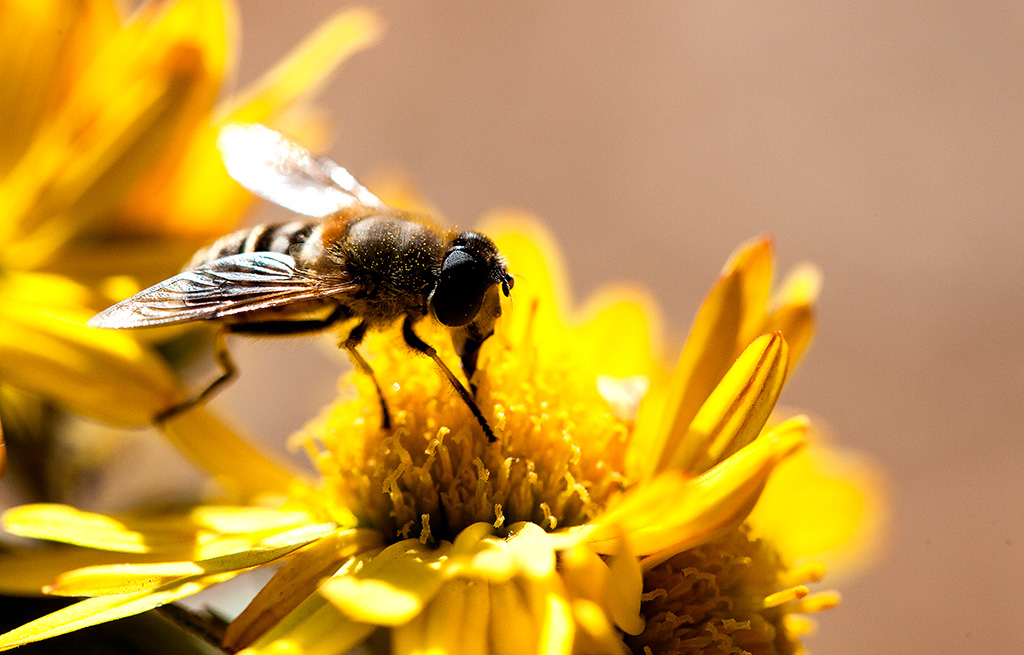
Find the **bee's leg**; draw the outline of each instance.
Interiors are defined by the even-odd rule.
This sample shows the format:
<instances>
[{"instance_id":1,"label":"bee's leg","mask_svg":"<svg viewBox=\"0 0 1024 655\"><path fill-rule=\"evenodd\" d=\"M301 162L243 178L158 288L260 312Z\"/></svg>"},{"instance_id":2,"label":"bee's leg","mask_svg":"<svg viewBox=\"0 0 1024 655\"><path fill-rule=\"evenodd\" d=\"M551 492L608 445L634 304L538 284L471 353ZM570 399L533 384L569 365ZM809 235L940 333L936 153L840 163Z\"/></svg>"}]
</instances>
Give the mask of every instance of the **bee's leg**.
<instances>
[{"instance_id":1,"label":"bee's leg","mask_svg":"<svg viewBox=\"0 0 1024 655\"><path fill-rule=\"evenodd\" d=\"M209 399L222 388L236 375L237 371L226 345L226 330L217 330L213 346L213 354L222 371L220 375L197 394L174 406L161 412L155 417L154 422L159 425L187 410Z\"/></svg>"},{"instance_id":2,"label":"bee's leg","mask_svg":"<svg viewBox=\"0 0 1024 655\"><path fill-rule=\"evenodd\" d=\"M478 422L490 442L494 443L497 439L470 393L461 382L440 358L437 353L436 349L425 342L414 332L411 318L407 316L404 320L402 329L404 338L409 347L431 358L448 380L452 386L465 403Z\"/></svg>"},{"instance_id":3,"label":"bee's leg","mask_svg":"<svg viewBox=\"0 0 1024 655\"><path fill-rule=\"evenodd\" d=\"M380 404L382 417L381 426L383 430L390 430L391 426L390 414L381 388L369 364L356 348L362 341L369 325L364 321L355 326L345 341L340 344L345 349L356 368L369 377L373 383L377 393Z\"/></svg>"},{"instance_id":4,"label":"bee's leg","mask_svg":"<svg viewBox=\"0 0 1024 655\"><path fill-rule=\"evenodd\" d=\"M259 336L273 336L303 334L317 332L348 316L347 308L340 305L324 318L295 321L267 321L255 323L227 323L216 334L213 349L214 356L222 371L221 375L196 395L158 414L154 421L159 424L211 398L225 386L235 376L237 371L226 345L226 333Z\"/></svg>"}]
</instances>

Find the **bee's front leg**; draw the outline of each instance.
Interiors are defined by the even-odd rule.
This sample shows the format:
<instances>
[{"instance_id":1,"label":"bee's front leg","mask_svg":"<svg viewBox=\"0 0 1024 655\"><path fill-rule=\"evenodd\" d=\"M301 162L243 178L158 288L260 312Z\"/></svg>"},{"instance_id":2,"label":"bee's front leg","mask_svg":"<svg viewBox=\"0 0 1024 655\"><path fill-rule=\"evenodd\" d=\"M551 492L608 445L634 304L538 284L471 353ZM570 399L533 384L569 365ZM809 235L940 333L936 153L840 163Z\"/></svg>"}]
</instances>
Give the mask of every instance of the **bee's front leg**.
<instances>
[{"instance_id":1,"label":"bee's front leg","mask_svg":"<svg viewBox=\"0 0 1024 655\"><path fill-rule=\"evenodd\" d=\"M407 316L403 322L403 336L408 346L417 351L431 358L448 380L454 389L458 393L480 425L489 442L494 443L497 439L482 413L468 390L438 355L436 349L425 342L414 332L411 317Z\"/></svg>"}]
</instances>

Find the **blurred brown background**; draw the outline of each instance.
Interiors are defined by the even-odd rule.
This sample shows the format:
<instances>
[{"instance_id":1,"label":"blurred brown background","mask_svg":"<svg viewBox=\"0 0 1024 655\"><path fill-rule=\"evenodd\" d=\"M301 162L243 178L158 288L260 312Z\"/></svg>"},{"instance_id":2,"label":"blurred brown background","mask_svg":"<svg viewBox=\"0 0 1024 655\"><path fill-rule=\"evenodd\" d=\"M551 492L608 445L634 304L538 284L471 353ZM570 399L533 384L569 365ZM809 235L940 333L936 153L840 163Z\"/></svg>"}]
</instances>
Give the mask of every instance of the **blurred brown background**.
<instances>
[{"instance_id":1,"label":"blurred brown background","mask_svg":"<svg viewBox=\"0 0 1024 655\"><path fill-rule=\"evenodd\" d=\"M1009 653L1024 645L1024 441L1024 349L1020 344L1024 274L1024 5L1018 2L858 2L718 3L646 2L411 3L374 1L389 23L384 42L348 63L323 96L337 134L329 153L363 180L386 164L403 166L449 219L467 226L496 205L527 208L545 219L566 249L577 299L602 284L627 278L649 286L665 308L672 337L681 340L701 299L731 250L747 237L773 233L783 267L812 259L826 272L819 338L782 400L828 419L841 443L874 456L889 472L893 505L887 551L876 568L840 584L844 605L820 618L821 632L807 644L816 653ZM263 435L277 441L332 396L338 367L307 344L277 341L240 345L242 378L217 401ZM339 6L336 2L245 0L240 84L252 80ZM298 401L281 396L288 386L302 390Z\"/></svg>"}]
</instances>

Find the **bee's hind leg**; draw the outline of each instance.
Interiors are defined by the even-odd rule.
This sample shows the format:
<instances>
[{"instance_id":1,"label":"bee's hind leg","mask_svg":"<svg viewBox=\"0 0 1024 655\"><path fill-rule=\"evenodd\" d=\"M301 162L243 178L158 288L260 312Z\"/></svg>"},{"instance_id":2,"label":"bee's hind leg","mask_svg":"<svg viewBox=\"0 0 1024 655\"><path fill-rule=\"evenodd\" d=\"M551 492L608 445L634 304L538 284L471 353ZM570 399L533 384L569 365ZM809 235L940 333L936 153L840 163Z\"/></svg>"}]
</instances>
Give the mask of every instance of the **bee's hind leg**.
<instances>
[{"instance_id":1,"label":"bee's hind leg","mask_svg":"<svg viewBox=\"0 0 1024 655\"><path fill-rule=\"evenodd\" d=\"M180 403L160 412L153 420L157 425L161 424L174 417L211 398L236 376L237 370L227 348L225 330L217 330L213 346L213 353L216 360L221 369L221 374L197 394Z\"/></svg>"},{"instance_id":2,"label":"bee's hind leg","mask_svg":"<svg viewBox=\"0 0 1024 655\"><path fill-rule=\"evenodd\" d=\"M497 439L471 394L438 355L436 349L425 342L414 332L411 319L407 316L403 323L403 336L407 344L413 349L431 358L438 367L467 406L481 427L489 442L496 443Z\"/></svg>"},{"instance_id":3,"label":"bee's hind leg","mask_svg":"<svg viewBox=\"0 0 1024 655\"><path fill-rule=\"evenodd\" d=\"M349 315L345 306L338 306L329 314L321 319L267 321L247 323L226 323L216 334L213 346L213 354L222 371L220 375L196 395L158 414L154 420L158 425L189 409L210 399L236 376L236 368L230 356L226 342L227 333L257 336L281 336L314 333L324 329Z\"/></svg>"},{"instance_id":4,"label":"bee's hind leg","mask_svg":"<svg viewBox=\"0 0 1024 655\"><path fill-rule=\"evenodd\" d=\"M366 359L358 352L357 347L362 341L369 325L364 321L354 327L347 338L340 344L347 352L354 365L359 371L368 376L373 383L380 403L381 415L381 426L383 430L391 430L390 413L379 383Z\"/></svg>"}]
</instances>

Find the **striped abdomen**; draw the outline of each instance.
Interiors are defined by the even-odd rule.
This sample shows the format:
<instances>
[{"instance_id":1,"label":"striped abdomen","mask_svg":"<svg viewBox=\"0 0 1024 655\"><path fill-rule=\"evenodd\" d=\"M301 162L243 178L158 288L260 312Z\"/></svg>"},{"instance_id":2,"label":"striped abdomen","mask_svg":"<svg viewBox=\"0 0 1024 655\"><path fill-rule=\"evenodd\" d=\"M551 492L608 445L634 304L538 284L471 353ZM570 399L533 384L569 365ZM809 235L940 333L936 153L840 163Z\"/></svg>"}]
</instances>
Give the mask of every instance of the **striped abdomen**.
<instances>
[{"instance_id":1,"label":"striped abdomen","mask_svg":"<svg viewBox=\"0 0 1024 655\"><path fill-rule=\"evenodd\" d=\"M236 231L219 239L209 246L197 251L184 270L225 257L242 253L267 251L291 255L301 262L314 260L321 251L322 222L319 218L281 223L267 223Z\"/></svg>"}]
</instances>

